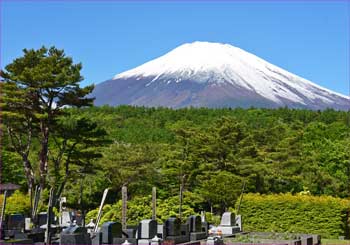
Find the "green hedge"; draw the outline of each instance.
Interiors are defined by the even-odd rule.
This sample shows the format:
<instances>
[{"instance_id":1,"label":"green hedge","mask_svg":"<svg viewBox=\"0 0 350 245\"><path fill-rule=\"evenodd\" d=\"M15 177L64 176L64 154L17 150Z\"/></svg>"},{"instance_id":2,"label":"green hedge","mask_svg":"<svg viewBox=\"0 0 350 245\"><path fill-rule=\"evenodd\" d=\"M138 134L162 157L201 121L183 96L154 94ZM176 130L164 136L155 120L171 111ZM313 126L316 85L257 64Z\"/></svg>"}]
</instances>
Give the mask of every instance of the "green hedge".
<instances>
[{"instance_id":1,"label":"green hedge","mask_svg":"<svg viewBox=\"0 0 350 245\"><path fill-rule=\"evenodd\" d=\"M132 200L128 200L127 207L127 223L130 225L137 225L141 220L145 219L149 219L152 217L151 198L150 194L149 196L138 197L134 197ZM175 196L164 200L157 199L157 222L163 223L167 218L171 217L175 217L178 215L179 205L179 196ZM118 200L115 204L111 205L108 204L103 207L103 212L101 220L100 225L107 221L121 221L122 200ZM196 213L193 208L196 203L195 197L192 196L191 193L185 192L184 195L184 200L182 208L183 220L184 222L187 217ZM96 218L98 211L98 207L96 209L89 211L86 216L86 222Z\"/></svg>"},{"instance_id":2,"label":"green hedge","mask_svg":"<svg viewBox=\"0 0 350 245\"><path fill-rule=\"evenodd\" d=\"M22 214L29 215L30 211L30 199L28 195L24 194L18 190L12 194L12 195L7 198L7 202L5 212L7 214L14 214L18 213ZM3 200L3 195L0 195L0 205L2 208Z\"/></svg>"},{"instance_id":3,"label":"green hedge","mask_svg":"<svg viewBox=\"0 0 350 245\"><path fill-rule=\"evenodd\" d=\"M269 195L247 194L243 198L240 211L243 216L243 227L245 231L261 231L284 232L290 232L314 234L319 234L326 238L337 238L341 236L349 237L349 222L350 200L324 196L298 195L287 194Z\"/></svg>"}]
</instances>

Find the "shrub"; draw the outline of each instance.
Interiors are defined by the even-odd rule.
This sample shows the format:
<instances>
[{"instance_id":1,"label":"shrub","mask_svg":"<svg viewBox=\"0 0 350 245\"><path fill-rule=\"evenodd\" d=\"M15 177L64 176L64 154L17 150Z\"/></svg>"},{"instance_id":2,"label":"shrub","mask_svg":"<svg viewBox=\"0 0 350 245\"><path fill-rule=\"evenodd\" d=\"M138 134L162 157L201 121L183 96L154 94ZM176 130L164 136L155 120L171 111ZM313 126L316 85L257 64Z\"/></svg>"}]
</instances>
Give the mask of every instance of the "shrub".
<instances>
[{"instance_id":1,"label":"shrub","mask_svg":"<svg viewBox=\"0 0 350 245\"><path fill-rule=\"evenodd\" d=\"M250 194L246 194L243 198L241 206L241 213L243 217L243 226L245 231L261 231L284 232L290 232L314 234L319 234L326 238L337 238L341 236L349 237L348 231L350 200L324 196L298 195L284 194L268 195Z\"/></svg>"},{"instance_id":2,"label":"shrub","mask_svg":"<svg viewBox=\"0 0 350 245\"><path fill-rule=\"evenodd\" d=\"M28 195L24 194L18 190L17 189L12 195L7 198L7 202L5 212L5 214L14 214L18 213L26 215L29 215L30 213L30 199ZM3 200L3 195L0 195L0 202L2 206Z\"/></svg>"},{"instance_id":3,"label":"shrub","mask_svg":"<svg viewBox=\"0 0 350 245\"><path fill-rule=\"evenodd\" d=\"M128 201L127 207L127 221L128 225L137 225L141 220L146 219L150 219L152 216L151 200L151 196L146 196L142 197L134 197L132 200ZM162 224L167 218L172 217L177 217L179 209L179 196L175 196L164 200L157 200L157 221ZM102 219L101 217L100 225L107 221L116 221L121 222L122 201L120 199L118 202L112 205L105 205L103 209ZM185 192L184 201L182 208L182 213L183 221L189 216L196 213L192 207L193 204L191 203L192 197L187 198ZM87 213L86 218L86 222L90 222L90 219L95 219L97 215L98 209L97 208Z\"/></svg>"}]
</instances>

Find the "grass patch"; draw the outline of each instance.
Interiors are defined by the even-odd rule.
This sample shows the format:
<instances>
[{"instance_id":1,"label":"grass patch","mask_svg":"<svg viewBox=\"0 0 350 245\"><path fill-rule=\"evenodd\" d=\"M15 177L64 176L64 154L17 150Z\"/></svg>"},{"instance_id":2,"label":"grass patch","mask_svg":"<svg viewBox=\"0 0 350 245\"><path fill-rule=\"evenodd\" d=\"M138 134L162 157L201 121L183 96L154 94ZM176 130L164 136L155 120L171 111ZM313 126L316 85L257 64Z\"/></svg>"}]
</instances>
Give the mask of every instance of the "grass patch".
<instances>
[{"instance_id":1,"label":"grass patch","mask_svg":"<svg viewBox=\"0 0 350 245\"><path fill-rule=\"evenodd\" d=\"M350 240L346 240L330 239L325 239L321 238L321 241L322 245L341 245L345 244L350 245Z\"/></svg>"}]
</instances>

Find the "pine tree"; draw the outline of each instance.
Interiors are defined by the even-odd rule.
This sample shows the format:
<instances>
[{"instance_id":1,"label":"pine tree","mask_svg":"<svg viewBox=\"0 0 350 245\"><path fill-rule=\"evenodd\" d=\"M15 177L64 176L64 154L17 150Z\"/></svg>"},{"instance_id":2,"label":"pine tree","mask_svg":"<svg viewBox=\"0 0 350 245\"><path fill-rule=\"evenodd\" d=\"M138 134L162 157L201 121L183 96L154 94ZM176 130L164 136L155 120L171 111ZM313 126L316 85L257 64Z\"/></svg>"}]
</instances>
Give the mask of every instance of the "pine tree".
<instances>
[{"instance_id":1,"label":"pine tree","mask_svg":"<svg viewBox=\"0 0 350 245\"><path fill-rule=\"evenodd\" d=\"M28 159L28 155L31 148L32 138L35 137L40 141L39 160L39 182L42 189L45 187L47 177L48 169L49 140L54 128L57 118L63 114L63 108L68 107L78 107L91 106L94 99L85 97L93 90L94 85L80 88L79 83L84 79L80 74L82 67L80 63L74 64L72 58L65 55L64 51L54 47L48 48L43 47L37 50L31 49L23 49L24 55L16 59L1 71L2 83L2 104L3 122L11 139L12 145L18 154L22 157L28 185L30 189L33 187L35 177L32 165Z\"/></svg>"}]
</instances>

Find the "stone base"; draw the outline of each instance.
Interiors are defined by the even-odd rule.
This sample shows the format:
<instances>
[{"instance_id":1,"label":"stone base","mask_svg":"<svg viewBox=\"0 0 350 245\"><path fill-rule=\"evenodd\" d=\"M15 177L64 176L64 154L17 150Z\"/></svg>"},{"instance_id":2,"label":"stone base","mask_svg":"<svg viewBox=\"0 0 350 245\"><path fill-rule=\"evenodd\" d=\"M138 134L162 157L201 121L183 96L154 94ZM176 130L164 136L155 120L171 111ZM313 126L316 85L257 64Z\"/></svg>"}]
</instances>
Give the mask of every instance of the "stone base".
<instances>
[{"instance_id":1,"label":"stone base","mask_svg":"<svg viewBox=\"0 0 350 245\"><path fill-rule=\"evenodd\" d=\"M167 236L164 241L164 244L176 244L189 242L189 237L187 236Z\"/></svg>"},{"instance_id":2,"label":"stone base","mask_svg":"<svg viewBox=\"0 0 350 245\"><path fill-rule=\"evenodd\" d=\"M33 240L34 243L43 242L45 241L45 233L40 231L36 232L32 231L32 232L27 234L28 238Z\"/></svg>"},{"instance_id":3,"label":"stone base","mask_svg":"<svg viewBox=\"0 0 350 245\"><path fill-rule=\"evenodd\" d=\"M139 239L138 241L138 245L150 245L151 243L151 239Z\"/></svg>"},{"instance_id":4,"label":"stone base","mask_svg":"<svg viewBox=\"0 0 350 245\"><path fill-rule=\"evenodd\" d=\"M206 240L206 245L223 245L224 243L222 238L217 236L215 237L208 237L207 242Z\"/></svg>"},{"instance_id":5,"label":"stone base","mask_svg":"<svg viewBox=\"0 0 350 245\"><path fill-rule=\"evenodd\" d=\"M238 226L218 226L216 230L218 231L220 230L223 236L224 235L232 235L240 232L240 227Z\"/></svg>"},{"instance_id":6,"label":"stone base","mask_svg":"<svg viewBox=\"0 0 350 245\"><path fill-rule=\"evenodd\" d=\"M207 234L204 232L191 232L190 235L190 241L195 241L202 240L207 238Z\"/></svg>"},{"instance_id":7,"label":"stone base","mask_svg":"<svg viewBox=\"0 0 350 245\"><path fill-rule=\"evenodd\" d=\"M19 240L24 239L28 239L28 235L25 233L19 232L21 233L15 233L14 235L14 239Z\"/></svg>"},{"instance_id":8,"label":"stone base","mask_svg":"<svg viewBox=\"0 0 350 245\"><path fill-rule=\"evenodd\" d=\"M83 245L91 245L91 239L89 234L85 233L71 234L67 234L61 233L60 240L59 244L62 245L80 244Z\"/></svg>"},{"instance_id":9,"label":"stone base","mask_svg":"<svg viewBox=\"0 0 350 245\"><path fill-rule=\"evenodd\" d=\"M111 244L115 245L119 245L123 244L126 240L131 244L135 245L139 244L137 243L137 239L135 238L113 238L113 243Z\"/></svg>"},{"instance_id":10,"label":"stone base","mask_svg":"<svg viewBox=\"0 0 350 245\"><path fill-rule=\"evenodd\" d=\"M7 238L15 238L15 235L23 232L20 230L3 230L5 240Z\"/></svg>"}]
</instances>

